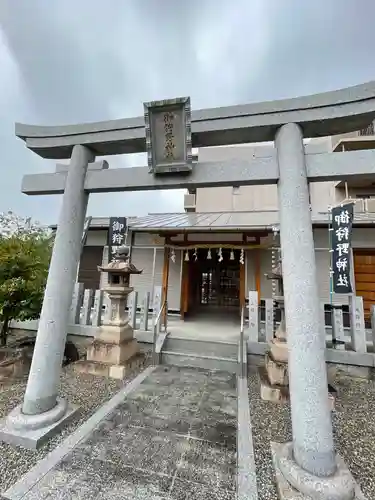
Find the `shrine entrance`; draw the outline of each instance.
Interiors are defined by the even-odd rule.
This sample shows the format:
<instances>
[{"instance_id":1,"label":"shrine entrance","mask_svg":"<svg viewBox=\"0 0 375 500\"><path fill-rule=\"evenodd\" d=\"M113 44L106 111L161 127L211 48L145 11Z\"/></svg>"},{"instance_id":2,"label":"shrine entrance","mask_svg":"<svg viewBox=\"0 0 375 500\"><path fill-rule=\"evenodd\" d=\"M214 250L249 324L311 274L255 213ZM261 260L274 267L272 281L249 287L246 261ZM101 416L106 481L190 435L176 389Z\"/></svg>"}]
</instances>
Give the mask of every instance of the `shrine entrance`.
<instances>
[{"instance_id":1,"label":"shrine entrance","mask_svg":"<svg viewBox=\"0 0 375 500\"><path fill-rule=\"evenodd\" d=\"M234 316L238 317L240 313L241 298L241 282L242 276L240 260L240 250L221 249L221 255L214 249L209 253L203 249L198 249L196 254L185 263L185 293L187 292L184 319L206 316Z\"/></svg>"}]
</instances>

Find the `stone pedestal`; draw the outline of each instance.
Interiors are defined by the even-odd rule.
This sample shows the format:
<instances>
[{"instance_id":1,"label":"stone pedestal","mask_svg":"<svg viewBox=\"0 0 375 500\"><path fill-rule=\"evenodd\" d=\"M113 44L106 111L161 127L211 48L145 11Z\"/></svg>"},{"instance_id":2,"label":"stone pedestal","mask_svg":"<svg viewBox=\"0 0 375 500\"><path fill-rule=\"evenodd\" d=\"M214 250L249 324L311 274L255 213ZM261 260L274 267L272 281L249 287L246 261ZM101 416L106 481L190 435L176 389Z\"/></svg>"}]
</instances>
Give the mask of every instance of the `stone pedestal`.
<instances>
[{"instance_id":1,"label":"stone pedestal","mask_svg":"<svg viewBox=\"0 0 375 500\"><path fill-rule=\"evenodd\" d=\"M99 270L108 272L108 286L102 289L108 294L110 302L109 312L100 329L99 334L87 350L87 359L75 364L75 369L81 372L104 376L117 379L123 379L130 371L144 363L144 355L141 354L126 312L126 308L128 296L133 290L129 285L130 274L137 274L141 273L129 261L129 250L125 247L120 247L114 261L110 263L105 267L100 267Z\"/></svg>"},{"instance_id":2,"label":"stone pedestal","mask_svg":"<svg viewBox=\"0 0 375 500\"><path fill-rule=\"evenodd\" d=\"M287 338L285 326L284 303L283 297L275 297L275 301L278 303L281 310L281 321L275 333L275 338L268 343L270 348L265 357L265 366L260 368L259 372L261 383L261 399L277 403L284 403L289 401L289 381L288 358L288 351ZM336 391L333 386L336 370L333 368L327 368L328 388L328 394L330 407L333 411L335 409Z\"/></svg>"},{"instance_id":3,"label":"stone pedestal","mask_svg":"<svg viewBox=\"0 0 375 500\"><path fill-rule=\"evenodd\" d=\"M144 361L144 357L139 351L139 347L137 341L134 337L134 332L126 317L126 313L125 309L127 297L133 289L129 287L108 287L103 290L108 293L110 301L110 315L101 327L99 334L87 350L87 359L79 362L75 364L75 369L81 372L104 376L117 379L122 379L131 371L136 367L140 366Z\"/></svg>"},{"instance_id":4,"label":"stone pedestal","mask_svg":"<svg viewBox=\"0 0 375 500\"><path fill-rule=\"evenodd\" d=\"M271 442L271 453L275 472L276 486L280 500L367 500L360 488L358 484L354 479L347 466L340 456L336 456L336 469L334 473L327 477L317 477L309 473L297 465L293 458L293 447L292 443L277 443Z\"/></svg>"},{"instance_id":5,"label":"stone pedestal","mask_svg":"<svg viewBox=\"0 0 375 500\"><path fill-rule=\"evenodd\" d=\"M260 368L259 372L261 381L261 397L263 400L281 403L288 401L289 397L288 388L289 383L288 366L288 351L285 328L284 305L283 297L276 297L275 299L281 310L281 321L275 334L275 338L269 342L270 349L265 358L265 366Z\"/></svg>"},{"instance_id":6,"label":"stone pedestal","mask_svg":"<svg viewBox=\"0 0 375 500\"><path fill-rule=\"evenodd\" d=\"M121 328L118 334L114 334L109 327L103 326L99 335L87 349L87 359L79 362L75 364L75 369L80 372L89 373L116 379L122 379L131 371L140 366L144 363L144 355L139 352L139 347L137 341L133 336L133 330L129 324Z\"/></svg>"}]
</instances>

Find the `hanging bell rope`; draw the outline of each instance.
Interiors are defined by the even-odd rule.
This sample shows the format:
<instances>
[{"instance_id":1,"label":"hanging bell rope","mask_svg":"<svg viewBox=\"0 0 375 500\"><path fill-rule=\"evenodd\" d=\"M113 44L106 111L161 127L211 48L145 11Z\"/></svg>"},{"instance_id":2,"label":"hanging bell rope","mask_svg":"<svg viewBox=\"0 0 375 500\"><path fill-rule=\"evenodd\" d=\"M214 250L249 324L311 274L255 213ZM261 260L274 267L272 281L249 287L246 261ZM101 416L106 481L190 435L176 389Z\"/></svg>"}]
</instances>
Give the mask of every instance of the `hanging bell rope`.
<instances>
[{"instance_id":1,"label":"hanging bell rope","mask_svg":"<svg viewBox=\"0 0 375 500\"><path fill-rule=\"evenodd\" d=\"M278 263L277 261L278 259L276 243L278 233L278 229L275 225L273 228L273 241L271 257L271 262L272 272L275 273L277 268ZM273 312L273 334L275 337L276 329L276 310L277 302L276 304L277 286L277 280L273 279L272 282L272 290Z\"/></svg>"},{"instance_id":2,"label":"hanging bell rope","mask_svg":"<svg viewBox=\"0 0 375 500\"><path fill-rule=\"evenodd\" d=\"M172 247L171 251L170 256L172 262L175 263L176 261L176 254L174 249Z\"/></svg>"},{"instance_id":3,"label":"hanging bell rope","mask_svg":"<svg viewBox=\"0 0 375 500\"><path fill-rule=\"evenodd\" d=\"M244 250L245 249L241 248L240 258L239 260L241 265L244 265Z\"/></svg>"},{"instance_id":4,"label":"hanging bell rope","mask_svg":"<svg viewBox=\"0 0 375 500\"><path fill-rule=\"evenodd\" d=\"M218 261L221 262L223 261L222 249L221 246L218 250Z\"/></svg>"}]
</instances>

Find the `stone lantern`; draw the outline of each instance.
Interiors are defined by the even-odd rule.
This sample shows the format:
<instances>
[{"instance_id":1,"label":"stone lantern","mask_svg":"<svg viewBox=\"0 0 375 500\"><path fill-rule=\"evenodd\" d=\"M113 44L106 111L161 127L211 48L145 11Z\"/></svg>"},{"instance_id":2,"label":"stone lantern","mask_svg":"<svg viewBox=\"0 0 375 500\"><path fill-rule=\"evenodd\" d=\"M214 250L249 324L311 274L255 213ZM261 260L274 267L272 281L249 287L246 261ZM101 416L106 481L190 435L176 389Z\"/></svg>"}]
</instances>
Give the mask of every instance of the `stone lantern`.
<instances>
[{"instance_id":1,"label":"stone lantern","mask_svg":"<svg viewBox=\"0 0 375 500\"><path fill-rule=\"evenodd\" d=\"M274 296L275 305L279 307L281 314L280 323L275 333L275 336L269 343L270 348L265 357L265 366L260 368L259 372L261 381L261 398L265 400L281 403L286 402L289 398L288 352L287 337L285 319L283 282L281 258L271 274L266 274L266 278L278 281L278 291L279 295ZM327 367L328 388L329 402L332 410L334 410L337 391L333 385L336 373L335 368Z\"/></svg>"},{"instance_id":2,"label":"stone lantern","mask_svg":"<svg viewBox=\"0 0 375 500\"><path fill-rule=\"evenodd\" d=\"M270 348L265 358L265 367L260 369L261 387L261 395L262 399L277 402L282 402L288 400L288 352L286 330L285 323L284 296L281 258L271 274L266 274L267 279L278 281L278 295L274 296L274 303L279 309L281 313L280 323L275 333L275 337L269 343Z\"/></svg>"},{"instance_id":3,"label":"stone lantern","mask_svg":"<svg viewBox=\"0 0 375 500\"><path fill-rule=\"evenodd\" d=\"M143 357L139 352L139 347L134 335L133 329L129 322L128 315L126 311L128 296L134 290L130 285L130 275L135 274L141 274L143 270L138 270L130 261L129 255L130 251L128 247L119 247L114 260L107 265L98 267L98 271L108 273L108 283L102 290L108 294L110 300L109 309L97 336L87 351L86 372L104 375L112 378L123 379L127 372L143 362Z\"/></svg>"}]
</instances>

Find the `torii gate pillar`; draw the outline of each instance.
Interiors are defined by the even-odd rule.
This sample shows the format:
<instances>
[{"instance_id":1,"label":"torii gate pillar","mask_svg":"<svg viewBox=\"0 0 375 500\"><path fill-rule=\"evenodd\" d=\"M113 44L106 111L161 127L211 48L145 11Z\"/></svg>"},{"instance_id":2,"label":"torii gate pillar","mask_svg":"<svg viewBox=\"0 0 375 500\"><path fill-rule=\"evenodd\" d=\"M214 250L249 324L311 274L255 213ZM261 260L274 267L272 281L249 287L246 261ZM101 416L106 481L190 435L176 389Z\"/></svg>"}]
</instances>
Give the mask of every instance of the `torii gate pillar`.
<instances>
[{"instance_id":1,"label":"torii gate pillar","mask_svg":"<svg viewBox=\"0 0 375 500\"><path fill-rule=\"evenodd\" d=\"M81 241L89 195L84 189L86 174L89 164L94 161L94 155L86 146L77 145L73 148L70 165L67 170L67 176L61 211L58 223L46 287L33 356L23 404L12 411L7 420L7 428L1 430L1 439L29 448L36 448L47 438L73 416L78 407L61 398L58 398L62 362L64 353L72 297L81 250Z\"/></svg>"}]
</instances>

